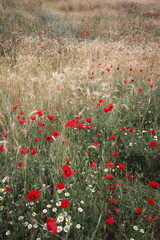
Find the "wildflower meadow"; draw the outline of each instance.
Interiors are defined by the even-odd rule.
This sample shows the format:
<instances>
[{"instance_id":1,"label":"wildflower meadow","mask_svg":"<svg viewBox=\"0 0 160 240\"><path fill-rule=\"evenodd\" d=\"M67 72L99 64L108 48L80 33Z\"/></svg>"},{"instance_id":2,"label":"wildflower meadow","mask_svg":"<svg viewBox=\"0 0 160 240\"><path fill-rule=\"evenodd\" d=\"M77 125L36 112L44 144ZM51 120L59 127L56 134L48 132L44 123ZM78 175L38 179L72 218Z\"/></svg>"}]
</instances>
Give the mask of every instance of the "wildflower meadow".
<instances>
[{"instance_id":1,"label":"wildflower meadow","mask_svg":"<svg viewBox=\"0 0 160 240\"><path fill-rule=\"evenodd\" d=\"M0 5L0 139L0 240L101 240L160 240L160 2L156 0L101 0L42 0L1 0Z\"/></svg>"}]
</instances>

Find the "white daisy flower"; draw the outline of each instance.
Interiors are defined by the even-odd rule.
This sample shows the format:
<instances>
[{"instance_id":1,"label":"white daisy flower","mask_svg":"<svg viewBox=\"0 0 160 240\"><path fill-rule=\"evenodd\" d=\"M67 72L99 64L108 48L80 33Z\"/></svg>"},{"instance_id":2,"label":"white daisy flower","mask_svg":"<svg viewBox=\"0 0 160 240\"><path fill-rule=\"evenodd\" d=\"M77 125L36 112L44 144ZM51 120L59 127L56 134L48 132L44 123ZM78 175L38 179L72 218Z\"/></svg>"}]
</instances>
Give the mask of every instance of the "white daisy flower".
<instances>
[{"instance_id":1,"label":"white daisy flower","mask_svg":"<svg viewBox=\"0 0 160 240\"><path fill-rule=\"evenodd\" d=\"M65 231L63 232L68 232L70 230L70 226L65 226L63 230Z\"/></svg>"},{"instance_id":2,"label":"white daisy flower","mask_svg":"<svg viewBox=\"0 0 160 240\"><path fill-rule=\"evenodd\" d=\"M43 213L47 213L47 209L43 209Z\"/></svg>"},{"instance_id":3,"label":"white daisy flower","mask_svg":"<svg viewBox=\"0 0 160 240\"><path fill-rule=\"evenodd\" d=\"M78 209L79 212L83 212L83 210L80 206Z\"/></svg>"},{"instance_id":4,"label":"white daisy flower","mask_svg":"<svg viewBox=\"0 0 160 240\"><path fill-rule=\"evenodd\" d=\"M57 208L52 208L52 212L57 212Z\"/></svg>"},{"instance_id":5,"label":"white daisy flower","mask_svg":"<svg viewBox=\"0 0 160 240\"><path fill-rule=\"evenodd\" d=\"M81 227L80 223L79 225L78 223L76 226L77 229L80 229Z\"/></svg>"},{"instance_id":6,"label":"white daisy flower","mask_svg":"<svg viewBox=\"0 0 160 240\"><path fill-rule=\"evenodd\" d=\"M28 227L28 229L31 229L32 228L32 224L29 224Z\"/></svg>"}]
</instances>

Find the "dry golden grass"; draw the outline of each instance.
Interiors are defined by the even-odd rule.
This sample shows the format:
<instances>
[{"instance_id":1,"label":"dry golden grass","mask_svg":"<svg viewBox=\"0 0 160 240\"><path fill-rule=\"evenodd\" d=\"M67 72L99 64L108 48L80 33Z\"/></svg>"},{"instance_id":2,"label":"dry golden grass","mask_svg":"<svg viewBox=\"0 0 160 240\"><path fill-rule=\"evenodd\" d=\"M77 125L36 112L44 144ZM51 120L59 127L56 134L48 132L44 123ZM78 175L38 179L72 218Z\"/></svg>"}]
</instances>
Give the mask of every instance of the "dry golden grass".
<instances>
[{"instance_id":1,"label":"dry golden grass","mask_svg":"<svg viewBox=\"0 0 160 240\"><path fill-rule=\"evenodd\" d=\"M50 112L54 108L64 109L69 102L70 110L74 113L81 110L84 106L92 108L93 101L103 96L104 98L111 97L112 90L115 90L115 81L118 79L124 80L127 74L126 73L131 66L135 72L134 77L139 78L139 69L143 68L146 75L153 71L158 73L159 69L160 55L160 50L158 51L155 43L152 43L150 47L146 48L139 46L133 48L125 46L123 42L111 43L113 42L105 43L101 40L95 40L91 42L83 42L79 43L75 41L66 43L60 54L56 44L50 49L44 51L40 48L34 51L33 43L38 43L38 39L28 38L23 39L23 47L27 42L27 47L19 48L15 65L13 66L9 64L10 59L3 59L0 70L2 75L1 84L1 88L4 96L7 92L10 96L10 100L15 104L21 104L25 109L31 105L33 109L38 104L39 108L44 108L47 103ZM107 73L106 69L113 65L113 70L109 73ZM95 77L90 80L91 72L95 72ZM115 71L116 66L124 69L121 71ZM101 71L105 71L105 75L101 76ZM100 67L97 63L101 63Z\"/></svg>"},{"instance_id":2,"label":"dry golden grass","mask_svg":"<svg viewBox=\"0 0 160 240\"><path fill-rule=\"evenodd\" d=\"M14 60L15 53L13 48L12 57L8 56L3 57L0 67L1 79L1 107L6 104L6 97L14 104L21 104L23 108L37 107L43 108L47 105L50 111L57 108L65 108L69 102L69 111L75 113L83 108L84 104L87 107L92 108L92 102L100 97L104 97L108 98L112 97L112 91L116 90L115 81L124 79L128 73L128 68L133 67L134 71L134 77L139 78L139 69L143 68L147 77L150 72L158 73L160 60L160 49L152 37L149 47L143 43L136 44L131 47L130 43L125 41L125 38L116 42L108 41L108 42L98 39L91 41L87 41L79 42L73 39L63 39L65 43L63 47L57 42L53 43L51 49L46 46L51 44L49 38L42 37L46 45L44 49L41 46L39 37L26 37L22 39ZM79 0L75 1L46 1L45 6L50 6L49 4L53 4L52 6L56 6L56 12L59 13L60 17L65 16L70 18L74 15L78 22L79 17L85 16L89 19L94 16L88 13L90 12L98 13L100 16L103 11L107 11L112 16L116 16L115 21L111 18L107 23L111 30L113 26L121 27L118 21L118 15L116 1L100 1L96 0L90 1ZM67 13L59 9L64 4L72 4L73 10ZM102 77L100 73L110 67L110 65L113 65L114 70L111 70L108 76L106 71ZM153 3L159 6L159 2L155 1L149 1L143 0L144 6ZM142 21L138 14L135 21L138 24ZM95 77L90 80L91 72L95 72ZM102 17L98 26L104 25ZM115 71L116 67L122 68L122 71ZM26 17L30 18L29 13L23 13ZM109 8L103 8L107 2ZM23 2L30 5L30 0ZM154 19L155 23L159 25L158 20ZM80 4L85 7L79 9ZM101 63L100 67L97 63ZM93 8L96 12L92 11ZM21 2L17 0L16 2Z\"/></svg>"}]
</instances>

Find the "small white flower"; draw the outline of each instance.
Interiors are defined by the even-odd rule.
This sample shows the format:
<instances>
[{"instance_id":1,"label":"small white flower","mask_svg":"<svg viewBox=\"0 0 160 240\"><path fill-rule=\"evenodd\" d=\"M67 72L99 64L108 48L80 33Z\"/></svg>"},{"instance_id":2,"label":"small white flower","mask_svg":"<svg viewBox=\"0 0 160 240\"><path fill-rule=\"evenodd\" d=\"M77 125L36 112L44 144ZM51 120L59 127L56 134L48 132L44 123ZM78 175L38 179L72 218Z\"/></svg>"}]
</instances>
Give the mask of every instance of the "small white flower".
<instances>
[{"instance_id":1,"label":"small white flower","mask_svg":"<svg viewBox=\"0 0 160 240\"><path fill-rule=\"evenodd\" d=\"M105 173L109 171L108 167L107 169L106 167L104 170Z\"/></svg>"},{"instance_id":2,"label":"small white flower","mask_svg":"<svg viewBox=\"0 0 160 240\"><path fill-rule=\"evenodd\" d=\"M20 216L19 215L18 220L23 220L24 218L24 216Z\"/></svg>"},{"instance_id":3,"label":"small white flower","mask_svg":"<svg viewBox=\"0 0 160 240\"><path fill-rule=\"evenodd\" d=\"M69 215L67 218L66 216L66 221L71 221L71 217Z\"/></svg>"},{"instance_id":4,"label":"small white flower","mask_svg":"<svg viewBox=\"0 0 160 240\"><path fill-rule=\"evenodd\" d=\"M29 204L32 206L33 204L34 206L34 202L32 200Z\"/></svg>"},{"instance_id":5,"label":"small white flower","mask_svg":"<svg viewBox=\"0 0 160 240\"><path fill-rule=\"evenodd\" d=\"M49 204L48 203L47 208L51 208L51 204Z\"/></svg>"},{"instance_id":6,"label":"small white flower","mask_svg":"<svg viewBox=\"0 0 160 240\"><path fill-rule=\"evenodd\" d=\"M59 215L57 219L57 223L59 223L64 221L64 217Z\"/></svg>"},{"instance_id":7,"label":"small white flower","mask_svg":"<svg viewBox=\"0 0 160 240\"><path fill-rule=\"evenodd\" d=\"M66 226L71 226L72 224L72 222L68 221L66 222Z\"/></svg>"},{"instance_id":8,"label":"small white flower","mask_svg":"<svg viewBox=\"0 0 160 240\"><path fill-rule=\"evenodd\" d=\"M143 233L144 233L144 229L140 229L140 232Z\"/></svg>"},{"instance_id":9,"label":"small white flower","mask_svg":"<svg viewBox=\"0 0 160 240\"><path fill-rule=\"evenodd\" d=\"M0 193L5 191L4 190L3 188L0 188Z\"/></svg>"},{"instance_id":10,"label":"small white flower","mask_svg":"<svg viewBox=\"0 0 160 240\"><path fill-rule=\"evenodd\" d=\"M61 232L63 228L61 226L57 226L57 231L58 233Z\"/></svg>"},{"instance_id":11,"label":"small white flower","mask_svg":"<svg viewBox=\"0 0 160 240\"><path fill-rule=\"evenodd\" d=\"M84 201L82 200L79 202L82 204L84 204Z\"/></svg>"},{"instance_id":12,"label":"small white flower","mask_svg":"<svg viewBox=\"0 0 160 240\"><path fill-rule=\"evenodd\" d=\"M34 223L33 228L37 229L35 228L38 228L38 226L39 225L35 224Z\"/></svg>"},{"instance_id":13,"label":"small white flower","mask_svg":"<svg viewBox=\"0 0 160 240\"><path fill-rule=\"evenodd\" d=\"M28 229L31 229L32 228L32 224L29 224L28 227Z\"/></svg>"},{"instance_id":14,"label":"small white flower","mask_svg":"<svg viewBox=\"0 0 160 240\"><path fill-rule=\"evenodd\" d=\"M3 197L0 196L0 201L3 200Z\"/></svg>"},{"instance_id":15,"label":"small white flower","mask_svg":"<svg viewBox=\"0 0 160 240\"><path fill-rule=\"evenodd\" d=\"M95 193L95 189L91 189L91 192L94 193Z\"/></svg>"},{"instance_id":16,"label":"small white flower","mask_svg":"<svg viewBox=\"0 0 160 240\"><path fill-rule=\"evenodd\" d=\"M34 212L33 211L32 216L36 216L36 212Z\"/></svg>"},{"instance_id":17,"label":"small white flower","mask_svg":"<svg viewBox=\"0 0 160 240\"><path fill-rule=\"evenodd\" d=\"M28 226L28 222L24 222L24 225L25 227Z\"/></svg>"},{"instance_id":18,"label":"small white flower","mask_svg":"<svg viewBox=\"0 0 160 240\"><path fill-rule=\"evenodd\" d=\"M79 212L83 212L83 210L80 206L78 209Z\"/></svg>"},{"instance_id":19,"label":"small white flower","mask_svg":"<svg viewBox=\"0 0 160 240\"><path fill-rule=\"evenodd\" d=\"M52 208L52 212L57 212L57 208Z\"/></svg>"},{"instance_id":20,"label":"small white flower","mask_svg":"<svg viewBox=\"0 0 160 240\"><path fill-rule=\"evenodd\" d=\"M56 203L56 206L61 206L61 201L60 201Z\"/></svg>"},{"instance_id":21,"label":"small white flower","mask_svg":"<svg viewBox=\"0 0 160 240\"><path fill-rule=\"evenodd\" d=\"M79 225L78 223L76 226L77 229L80 229L81 227L80 223Z\"/></svg>"},{"instance_id":22,"label":"small white flower","mask_svg":"<svg viewBox=\"0 0 160 240\"><path fill-rule=\"evenodd\" d=\"M138 226L134 226L133 229L137 231L138 229L139 231L139 227Z\"/></svg>"},{"instance_id":23,"label":"small white flower","mask_svg":"<svg viewBox=\"0 0 160 240\"><path fill-rule=\"evenodd\" d=\"M7 236L11 234L10 230L8 230L5 234L6 236L7 234Z\"/></svg>"},{"instance_id":24,"label":"small white flower","mask_svg":"<svg viewBox=\"0 0 160 240\"><path fill-rule=\"evenodd\" d=\"M51 203L53 203L53 200L50 200Z\"/></svg>"},{"instance_id":25,"label":"small white flower","mask_svg":"<svg viewBox=\"0 0 160 240\"><path fill-rule=\"evenodd\" d=\"M47 209L43 209L43 213L47 213Z\"/></svg>"},{"instance_id":26,"label":"small white flower","mask_svg":"<svg viewBox=\"0 0 160 240\"><path fill-rule=\"evenodd\" d=\"M133 143L129 143L130 148L132 145L133 147Z\"/></svg>"},{"instance_id":27,"label":"small white flower","mask_svg":"<svg viewBox=\"0 0 160 240\"><path fill-rule=\"evenodd\" d=\"M36 240L41 240L41 238L36 238Z\"/></svg>"},{"instance_id":28,"label":"small white flower","mask_svg":"<svg viewBox=\"0 0 160 240\"><path fill-rule=\"evenodd\" d=\"M65 232L68 232L70 230L70 226L65 226L64 229Z\"/></svg>"},{"instance_id":29,"label":"small white flower","mask_svg":"<svg viewBox=\"0 0 160 240\"><path fill-rule=\"evenodd\" d=\"M152 138L158 139L158 137L156 135Z\"/></svg>"},{"instance_id":30,"label":"small white flower","mask_svg":"<svg viewBox=\"0 0 160 240\"><path fill-rule=\"evenodd\" d=\"M59 189L58 188L57 193L61 194L59 193L62 193L62 191L63 190Z\"/></svg>"},{"instance_id":31,"label":"small white flower","mask_svg":"<svg viewBox=\"0 0 160 240\"><path fill-rule=\"evenodd\" d=\"M65 195L66 197L70 196L70 193L66 192Z\"/></svg>"},{"instance_id":32,"label":"small white flower","mask_svg":"<svg viewBox=\"0 0 160 240\"><path fill-rule=\"evenodd\" d=\"M134 240L132 237L130 240Z\"/></svg>"}]
</instances>

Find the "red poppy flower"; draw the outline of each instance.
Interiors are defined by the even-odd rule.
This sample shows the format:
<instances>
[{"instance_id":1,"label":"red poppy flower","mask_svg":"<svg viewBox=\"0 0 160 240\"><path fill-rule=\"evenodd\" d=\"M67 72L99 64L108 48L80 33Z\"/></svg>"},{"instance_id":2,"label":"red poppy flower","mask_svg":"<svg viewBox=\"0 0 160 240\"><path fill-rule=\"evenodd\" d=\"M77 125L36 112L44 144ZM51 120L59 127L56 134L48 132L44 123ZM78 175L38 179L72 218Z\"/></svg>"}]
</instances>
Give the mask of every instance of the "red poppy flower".
<instances>
[{"instance_id":1,"label":"red poppy flower","mask_svg":"<svg viewBox=\"0 0 160 240\"><path fill-rule=\"evenodd\" d=\"M97 166L97 162L95 161L93 161L91 165L91 166L93 169Z\"/></svg>"},{"instance_id":2,"label":"red poppy flower","mask_svg":"<svg viewBox=\"0 0 160 240\"><path fill-rule=\"evenodd\" d=\"M25 113L22 111L20 111L19 114L22 115Z\"/></svg>"},{"instance_id":3,"label":"red poppy flower","mask_svg":"<svg viewBox=\"0 0 160 240\"><path fill-rule=\"evenodd\" d=\"M153 135L156 135L156 130L152 129L151 132Z\"/></svg>"},{"instance_id":4,"label":"red poppy flower","mask_svg":"<svg viewBox=\"0 0 160 240\"><path fill-rule=\"evenodd\" d=\"M24 162L20 162L17 164L18 167L22 167L23 163Z\"/></svg>"},{"instance_id":5,"label":"red poppy flower","mask_svg":"<svg viewBox=\"0 0 160 240\"><path fill-rule=\"evenodd\" d=\"M25 148L21 150L21 154L25 154L30 150L27 148Z\"/></svg>"},{"instance_id":6,"label":"red poppy flower","mask_svg":"<svg viewBox=\"0 0 160 240\"><path fill-rule=\"evenodd\" d=\"M46 228L50 231L52 231L52 235L56 235L57 233L57 225L56 220L55 220L51 218L47 218Z\"/></svg>"},{"instance_id":7,"label":"red poppy flower","mask_svg":"<svg viewBox=\"0 0 160 240\"><path fill-rule=\"evenodd\" d=\"M149 216L148 215L145 219L149 222L151 222L155 219L153 217Z\"/></svg>"},{"instance_id":8,"label":"red poppy flower","mask_svg":"<svg viewBox=\"0 0 160 240\"><path fill-rule=\"evenodd\" d=\"M63 176L66 178L68 178L76 174L75 173L72 169L71 171L71 168L67 165L63 165L62 168L63 172Z\"/></svg>"},{"instance_id":9,"label":"red poppy flower","mask_svg":"<svg viewBox=\"0 0 160 240\"><path fill-rule=\"evenodd\" d=\"M114 198L110 198L112 199L109 199L109 202L112 204L114 204L118 201Z\"/></svg>"},{"instance_id":10,"label":"red poppy flower","mask_svg":"<svg viewBox=\"0 0 160 240\"><path fill-rule=\"evenodd\" d=\"M121 163L117 165L120 169L125 169L127 167L122 163Z\"/></svg>"},{"instance_id":11,"label":"red poppy flower","mask_svg":"<svg viewBox=\"0 0 160 240\"><path fill-rule=\"evenodd\" d=\"M3 133L3 137L7 137L8 135L8 133Z\"/></svg>"},{"instance_id":12,"label":"red poppy flower","mask_svg":"<svg viewBox=\"0 0 160 240\"><path fill-rule=\"evenodd\" d=\"M110 223L110 225L114 223L114 218L108 218L105 220L109 225Z\"/></svg>"},{"instance_id":13,"label":"red poppy flower","mask_svg":"<svg viewBox=\"0 0 160 240\"><path fill-rule=\"evenodd\" d=\"M137 208L135 211L136 214L142 215L143 210L141 208Z\"/></svg>"},{"instance_id":14,"label":"red poppy flower","mask_svg":"<svg viewBox=\"0 0 160 240\"><path fill-rule=\"evenodd\" d=\"M107 164L107 167L111 169L114 168L114 163L111 161L110 160Z\"/></svg>"},{"instance_id":15,"label":"red poppy flower","mask_svg":"<svg viewBox=\"0 0 160 240\"><path fill-rule=\"evenodd\" d=\"M32 149L30 152L30 155L33 155L37 154L37 150L36 149Z\"/></svg>"},{"instance_id":16,"label":"red poppy flower","mask_svg":"<svg viewBox=\"0 0 160 240\"><path fill-rule=\"evenodd\" d=\"M41 195L41 192L37 190L31 190L27 195L26 200L30 201L34 201L38 199Z\"/></svg>"},{"instance_id":17,"label":"red poppy flower","mask_svg":"<svg viewBox=\"0 0 160 240\"><path fill-rule=\"evenodd\" d=\"M65 189L65 185L62 183L60 182L56 184L56 187L59 189Z\"/></svg>"},{"instance_id":18,"label":"red poppy flower","mask_svg":"<svg viewBox=\"0 0 160 240\"><path fill-rule=\"evenodd\" d=\"M33 141L38 142L42 139L38 138L37 138Z\"/></svg>"},{"instance_id":19,"label":"red poppy flower","mask_svg":"<svg viewBox=\"0 0 160 240\"><path fill-rule=\"evenodd\" d=\"M110 111L113 110L114 106L115 105L109 104L108 107Z\"/></svg>"},{"instance_id":20,"label":"red poppy flower","mask_svg":"<svg viewBox=\"0 0 160 240\"><path fill-rule=\"evenodd\" d=\"M25 120L19 120L20 125L21 124L24 124L25 122Z\"/></svg>"},{"instance_id":21,"label":"red poppy flower","mask_svg":"<svg viewBox=\"0 0 160 240\"><path fill-rule=\"evenodd\" d=\"M103 101L103 99L99 99L98 102L98 103L102 103Z\"/></svg>"},{"instance_id":22,"label":"red poppy flower","mask_svg":"<svg viewBox=\"0 0 160 240\"><path fill-rule=\"evenodd\" d=\"M155 189L158 188L159 184L158 182L154 181L150 181L150 186Z\"/></svg>"},{"instance_id":23,"label":"red poppy flower","mask_svg":"<svg viewBox=\"0 0 160 240\"><path fill-rule=\"evenodd\" d=\"M72 159L68 158L66 160L68 163L72 161L70 160Z\"/></svg>"},{"instance_id":24,"label":"red poppy flower","mask_svg":"<svg viewBox=\"0 0 160 240\"><path fill-rule=\"evenodd\" d=\"M19 106L13 106L13 108L15 111L18 107Z\"/></svg>"},{"instance_id":25,"label":"red poppy flower","mask_svg":"<svg viewBox=\"0 0 160 240\"><path fill-rule=\"evenodd\" d=\"M148 203L151 205L156 205L155 201L152 199L147 199Z\"/></svg>"},{"instance_id":26,"label":"red poppy flower","mask_svg":"<svg viewBox=\"0 0 160 240\"><path fill-rule=\"evenodd\" d=\"M85 122L89 123L93 120L90 118L89 118L85 120L87 121Z\"/></svg>"},{"instance_id":27,"label":"red poppy flower","mask_svg":"<svg viewBox=\"0 0 160 240\"><path fill-rule=\"evenodd\" d=\"M115 156L118 156L120 154L117 152L113 152L114 157Z\"/></svg>"},{"instance_id":28,"label":"red poppy flower","mask_svg":"<svg viewBox=\"0 0 160 240\"><path fill-rule=\"evenodd\" d=\"M91 129L92 127L93 126L88 126L90 125L86 126L87 129Z\"/></svg>"},{"instance_id":29,"label":"red poppy flower","mask_svg":"<svg viewBox=\"0 0 160 240\"><path fill-rule=\"evenodd\" d=\"M117 137L114 135L110 136L109 135L109 139L113 140L114 139Z\"/></svg>"},{"instance_id":30,"label":"red poppy flower","mask_svg":"<svg viewBox=\"0 0 160 240\"><path fill-rule=\"evenodd\" d=\"M96 141L92 144L95 146L100 146L100 143L97 141Z\"/></svg>"},{"instance_id":31,"label":"red poppy flower","mask_svg":"<svg viewBox=\"0 0 160 240\"><path fill-rule=\"evenodd\" d=\"M120 129L123 131L125 131L127 129L124 127Z\"/></svg>"},{"instance_id":32,"label":"red poppy flower","mask_svg":"<svg viewBox=\"0 0 160 240\"><path fill-rule=\"evenodd\" d=\"M135 129L131 128L130 127L129 132L134 132L134 130Z\"/></svg>"},{"instance_id":33,"label":"red poppy flower","mask_svg":"<svg viewBox=\"0 0 160 240\"><path fill-rule=\"evenodd\" d=\"M150 147L156 147L157 146L157 142L155 141L151 141L150 143Z\"/></svg>"},{"instance_id":34,"label":"red poppy flower","mask_svg":"<svg viewBox=\"0 0 160 240\"><path fill-rule=\"evenodd\" d=\"M11 192L11 188L10 187L6 187L6 191L9 192Z\"/></svg>"},{"instance_id":35,"label":"red poppy flower","mask_svg":"<svg viewBox=\"0 0 160 240\"><path fill-rule=\"evenodd\" d=\"M54 120L54 116L49 115L48 118L50 120Z\"/></svg>"},{"instance_id":36,"label":"red poppy flower","mask_svg":"<svg viewBox=\"0 0 160 240\"><path fill-rule=\"evenodd\" d=\"M99 133L96 133L96 136L101 136L103 134Z\"/></svg>"},{"instance_id":37,"label":"red poppy flower","mask_svg":"<svg viewBox=\"0 0 160 240\"><path fill-rule=\"evenodd\" d=\"M103 109L105 113L109 112L110 111L108 107L107 107Z\"/></svg>"},{"instance_id":38,"label":"red poppy flower","mask_svg":"<svg viewBox=\"0 0 160 240\"><path fill-rule=\"evenodd\" d=\"M43 116L43 114L42 110L38 110L36 113L39 117L42 116Z\"/></svg>"},{"instance_id":39,"label":"red poppy flower","mask_svg":"<svg viewBox=\"0 0 160 240\"><path fill-rule=\"evenodd\" d=\"M61 206L59 207L63 208L67 208L70 204L71 202L68 200L62 200L61 202Z\"/></svg>"},{"instance_id":40,"label":"red poppy flower","mask_svg":"<svg viewBox=\"0 0 160 240\"><path fill-rule=\"evenodd\" d=\"M38 122L38 125L42 127L46 127L45 126L43 122Z\"/></svg>"},{"instance_id":41,"label":"red poppy flower","mask_svg":"<svg viewBox=\"0 0 160 240\"><path fill-rule=\"evenodd\" d=\"M82 129L84 126L84 124L80 124L76 127L79 129Z\"/></svg>"},{"instance_id":42,"label":"red poppy flower","mask_svg":"<svg viewBox=\"0 0 160 240\"><path fill-rule=\"evenodd\" d=\"M46 136L46 141L52 141L53 140L52 136Z\"/></svg>"},{"instance_id":43,"label":"red poppy flower","mask_svg":"<svg viewBox=\"0 0 160 240\"><path fill-rule=\"evenodd\" d=\"M103 177L107 179L112 179L113 177L113 175L111 174L109 174L105 176Z\"/></svg>"},{"instance_id":44,"label":"red poppy flower","mask_svg":"<svg viewBox=\"0 0 160 240\"><path fill-rule=\"evenodd\" d=\"M33 120L36 120L36 116L33 116L29 119Z\"/></svg>"},{"instance_id":45,"label":"red poppy flower","mask_svg":"<svg viewBox=\"0 0 160 240\"><path fill-rule=\"evenodd\" d=\"M53 138L54 136L55 138L60 136L60 135L59 131L53 131L52 134Z\"/></svg>"}]
</instances>

